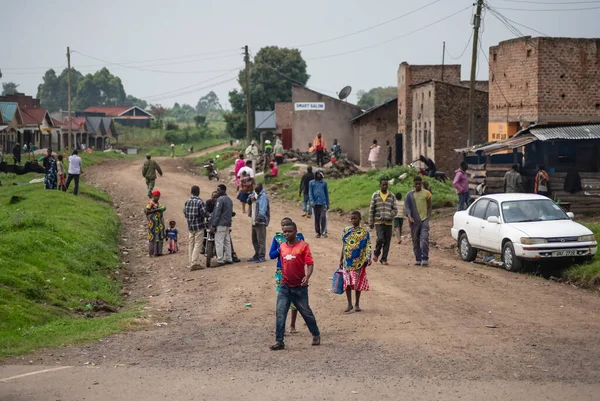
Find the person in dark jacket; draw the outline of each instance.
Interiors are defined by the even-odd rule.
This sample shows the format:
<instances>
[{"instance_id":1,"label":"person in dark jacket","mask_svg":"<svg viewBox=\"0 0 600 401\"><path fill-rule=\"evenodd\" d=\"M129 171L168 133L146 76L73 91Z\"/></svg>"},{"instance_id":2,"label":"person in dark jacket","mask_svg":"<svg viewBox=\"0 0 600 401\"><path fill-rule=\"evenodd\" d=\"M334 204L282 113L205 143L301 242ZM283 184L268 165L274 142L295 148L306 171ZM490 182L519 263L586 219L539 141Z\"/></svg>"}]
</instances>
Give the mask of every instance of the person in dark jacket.
<instances>
[{"instance_id":1,"label":"person in dark jacket","mask_svg":"<svg viewBox=\"0 0 600 401\"><path fill-rule=\"evenodd\" d=\"M327 183L324 179L324 175L322 169L317 169L315 173L315 179L309 182L309 200L314 212L315 229L317 238L321 238L323 236L327 237L326 229L327 221L327 211L330 205Z\"/></svg>"},{"instance_id":2,"label":"person in dark jacket","mask_svg":"<svg viewBox=\"0 0 600 401\"><path fill-rule=\"evenodd\" d=\"M426 157L422 155L420 155L419 160L426 165L426 169L425 170L428 176L433 178L434 177L437 170L436 164L434 162L431 158Z\"/></svg>"},{"instance_id":3,"label":"person in dark jacket","mask_svg":"<svg viewBox=\"0 0 600 401\"><path fill-rule=\"evenodd\" d=\"M316 178L315 177L311 166L309 166L306 173L303 176L300 183L299 192L299 196L303 197L302 205L303 217L307 216L308 218L312 218L312 210L309 199L309 183Z\"/></svg>"},{"instance_id":4,"label":"person in dark jacket","mask_svg":"<svg viewBox=\"0 0 600 401\"><path fill-rule=\"evenodd\" d=\"M217 192L219 195L213 212L210 218L209 224L211 232L215 233L215 245L217 256L217 266L221 266L233 263L232 252L230 229L232 225L233 209L233 202L227 195L227 189L224 184L220 184L217 188Z\"/></svg>"},{"instance_id":5,"label":"person in dark jacket","mask_svg":"<svg viewBox=\"0 0 600 401\"><path fill-rule=\"evenodd\" d=\"M21 162L21 147L19 143L16 143L13 148L13 153L14 163L15 165L19 164L20 166Z\"/></svg>"}]
</instances>

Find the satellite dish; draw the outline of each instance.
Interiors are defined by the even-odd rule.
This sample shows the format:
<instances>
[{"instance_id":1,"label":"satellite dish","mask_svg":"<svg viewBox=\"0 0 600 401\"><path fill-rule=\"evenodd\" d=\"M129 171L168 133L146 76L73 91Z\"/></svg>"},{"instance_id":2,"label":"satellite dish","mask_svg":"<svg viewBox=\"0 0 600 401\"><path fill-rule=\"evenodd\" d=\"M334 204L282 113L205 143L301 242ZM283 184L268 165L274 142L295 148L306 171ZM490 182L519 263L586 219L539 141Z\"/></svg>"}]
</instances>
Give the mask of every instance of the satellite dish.
<instances>
[{"instance_id":1,"label":"satellite dish","mask_svg":"<svg viewBox=\"0 0 600 401\"><path fill-rule=\"evenodd\" d=\"M352 89L352 87L350 86L345 86L338 94L339 99L342 100L346 99L351 93Z\"/></svg>"}]
</instances>

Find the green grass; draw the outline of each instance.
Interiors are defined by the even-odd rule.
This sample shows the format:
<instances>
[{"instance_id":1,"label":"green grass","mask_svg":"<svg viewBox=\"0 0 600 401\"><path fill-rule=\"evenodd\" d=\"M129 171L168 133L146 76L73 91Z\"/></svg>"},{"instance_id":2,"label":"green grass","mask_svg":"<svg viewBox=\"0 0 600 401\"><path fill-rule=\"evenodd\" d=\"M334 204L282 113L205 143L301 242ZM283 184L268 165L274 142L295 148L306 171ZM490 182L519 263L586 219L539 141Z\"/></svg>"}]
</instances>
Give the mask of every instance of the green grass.
<instances>
[{"instance_id":1,"label":"green grass","mask_svg":"<svg viewBox=\"0 0 600 401\"><path fill-rule=\"evenodd\" d=\"M208 153L194 160L195 164L201 166L206 162L211 159L215 162L216 169L222 170L233 165L238 157L240 153L240 149L233 147L229 147L222 150ZM201 171L202 175L205 171Z\"/></svg>"},{"instance_id":2,"label":"green grass","mask_svg":"<svg viewBox=\"0 0 600 401\"><path fill-rule=\"evenodd\" d=\"M96 188L82 182L80 191L83 196L77 197L57 191L44 191L43 183L26 185L6 185L9 179L13 182L26 182L44 175L31 173L23 176L1 177L5 186L0 188L0 276L0 357L28 352L40 347L56 346L76 342L94 340L127 328L132 324L130 318L137 313L134 309L104 318L85 318L82 313L93 300L102 300L117 307L123 303L120 293L121 284L111 277L120 266L118 247L120 235L120 223L115 213L107 203L112 201L108 195ZM88 164L104 160L107 154L97 153L103 157L88 157L96 154L85 154L84 159ZM9 201L13 195L24 197L22 201L10 206Z\"/></svg>"},{"instance_id":3,"label":"green grass","mask_svg":"<svg viewBox=\"0 0 600 401\"><path fill-rule=\"evenodd\" d=\"M370 171L365 174L353 176L341 179L329 179L325 176L328 186L332 210L347 212L368 207L372 194L379 189L379 181L381 177L395 178L395 184L389 188L394 194L400 192L404 197L412 188L412 180L416 171L406 167L396 167L391 169L376 171ZM445 184L429 178L423 178L430 183L433 194L432 202L434 208L448 207L456 205L456 194L449 180ZM278 188L277 192L283 194L286 198L299 201L298 194L301 176L293 177L288 176L284 174L291 169L292 164L284 164L280 170L281 177L274 182ZM410 175L401 183L397 177L406 172Z\"/></svg>"},{"instance_id":4,"label":"green grass","mask_svg":"<svg viewBox=\"0 0 600 401\"><path fill-rule=\"evenodd\" d=\"M600 256L596 255L589 264L578 265L570 268L563 273L563 277L567 279L568 281L586 288L600 289ZM595 233L596 240L600 242L600 223L582 223Z\"/></svg>"}]
</instances>

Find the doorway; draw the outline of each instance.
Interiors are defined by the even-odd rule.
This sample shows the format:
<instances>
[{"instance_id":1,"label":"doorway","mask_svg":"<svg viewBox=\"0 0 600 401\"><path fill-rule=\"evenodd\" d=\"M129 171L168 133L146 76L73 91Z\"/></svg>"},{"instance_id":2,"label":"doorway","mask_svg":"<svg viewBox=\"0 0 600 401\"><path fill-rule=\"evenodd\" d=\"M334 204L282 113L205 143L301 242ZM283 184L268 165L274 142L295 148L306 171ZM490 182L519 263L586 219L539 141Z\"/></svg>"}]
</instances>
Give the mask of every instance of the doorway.
<instances>
[{"instance_id":1,"label":"doorway","mask_svg":"<svg viewBox=\"0 0 600 401\"><path fill-rule=\"evenodd\" d=\"M396 161L395 165L403 165L403 134L401 133L397 133L395 137L395 141Z\"/></svg>"}]
</instances>

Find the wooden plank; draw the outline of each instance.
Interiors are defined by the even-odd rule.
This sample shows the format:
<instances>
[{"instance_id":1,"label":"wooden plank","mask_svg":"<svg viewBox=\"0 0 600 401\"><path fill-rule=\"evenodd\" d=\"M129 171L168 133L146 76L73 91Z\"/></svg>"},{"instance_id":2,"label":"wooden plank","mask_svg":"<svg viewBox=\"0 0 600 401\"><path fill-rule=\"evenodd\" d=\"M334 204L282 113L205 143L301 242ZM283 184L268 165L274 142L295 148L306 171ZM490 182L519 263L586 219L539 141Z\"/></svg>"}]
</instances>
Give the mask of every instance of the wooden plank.
<instances>
[{"instance_id":1,"label":"wooden plank","mask_svg":"<svg viewBox=\"0 0 600 401\"><path fill-rule=\"evenodd\" d=\"M484 170L475 171L471 170L467 170L467 174L471 177L485 177L487 174L488 173Z\"/></svg>"},{"instance_id":2,"label":"wooden plank","mask_svg":"<svg viewBox=\"0 0 600 401\"><path fill-rule=\"evenodd\" d=\"M485 167L487 171L505 171L503 172L509 171L512 167L512 165L489 165Z\"/></svg>"},{"instance_id":3,"label":"wooden plank","mask_svg":"<svg viewBox=\"0 0 600 401\"><path fill-rule=\"evenodd\" d=\"M468 164L468 169L471 170L485 170L485 164L481 164L477 165L473 164Z\"/></svg>"}]
</instances>

